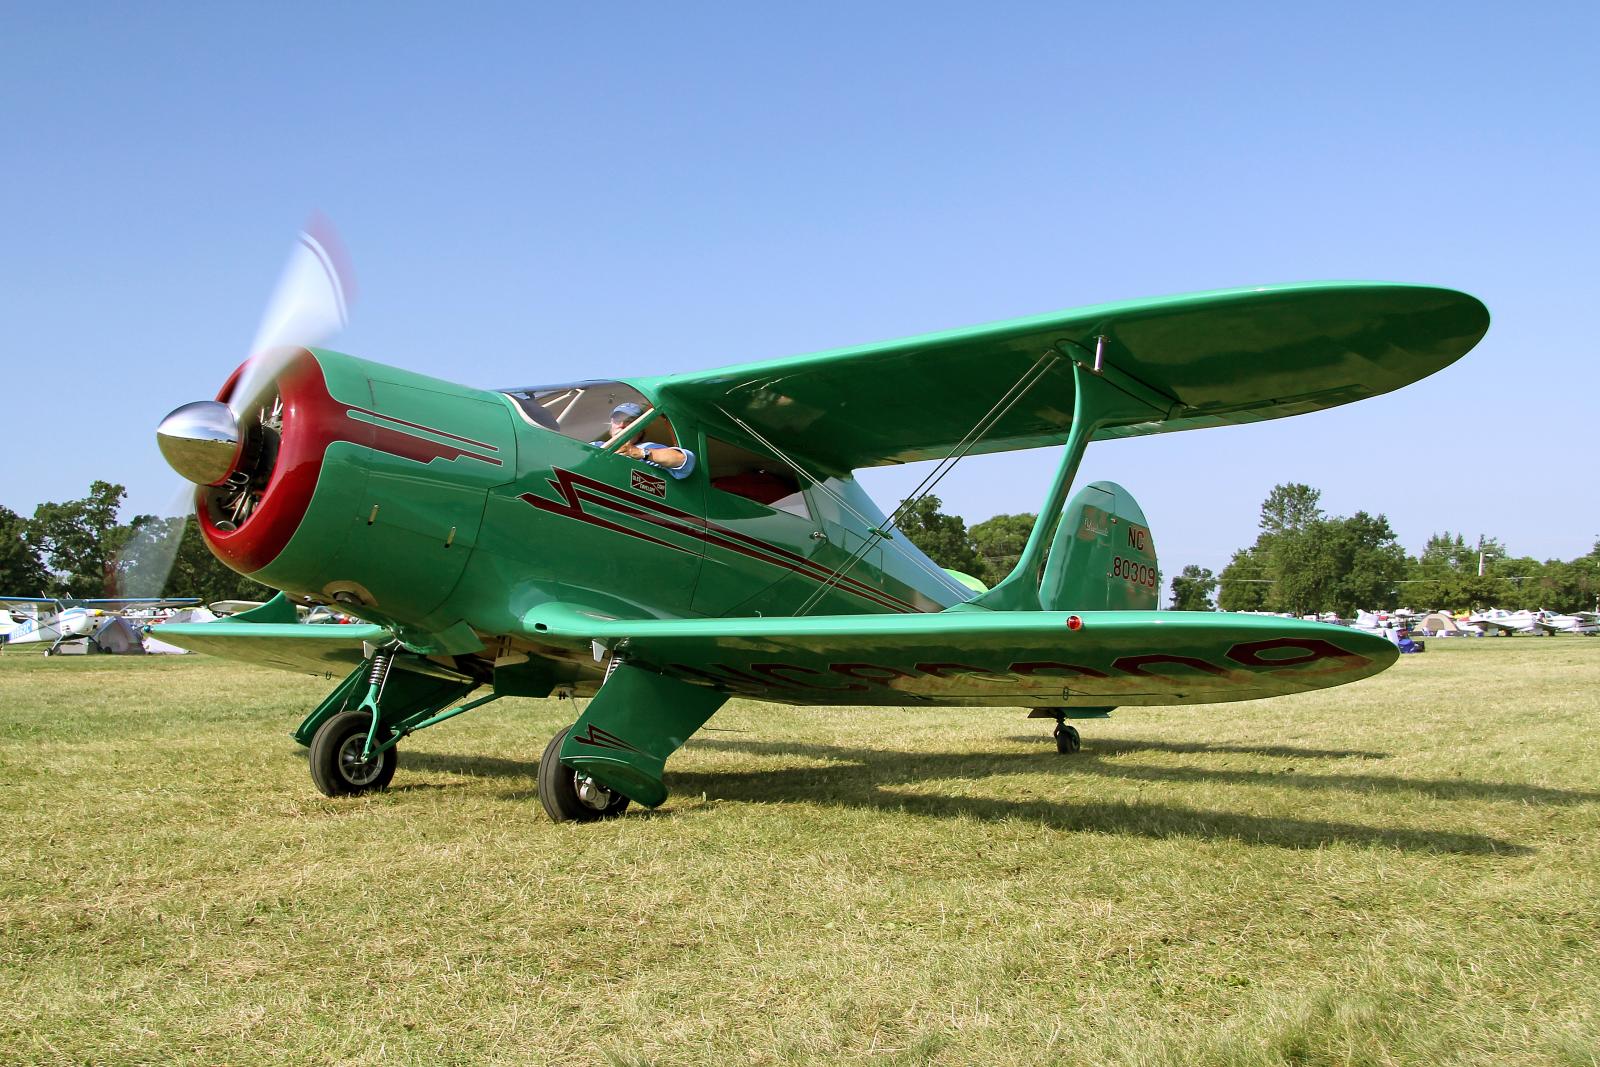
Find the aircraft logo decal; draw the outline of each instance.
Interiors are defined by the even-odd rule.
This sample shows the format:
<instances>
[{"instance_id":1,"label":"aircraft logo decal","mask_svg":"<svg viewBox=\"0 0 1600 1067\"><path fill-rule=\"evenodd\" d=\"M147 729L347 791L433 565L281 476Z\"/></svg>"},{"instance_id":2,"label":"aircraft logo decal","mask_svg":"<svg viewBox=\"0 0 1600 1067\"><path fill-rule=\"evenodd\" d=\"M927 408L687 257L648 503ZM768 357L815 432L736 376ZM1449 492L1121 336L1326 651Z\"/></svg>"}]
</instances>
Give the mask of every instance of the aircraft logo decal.
<instances>
[{"instance_id":1,"label":"aircraft logo decal","mask_svg":"<svg viewBox=\"0 0 1600 1067\"><path fill-rule=\"evenodd\" d=\"M630 485L632 489L639 490L659 498L666 498L666 479L656 476L644 471L635 470L630 472Z\"/></svg>"},{"instance_id":2,"label":"aircraft logo decal","mask_svg":"<svg viewBox=\"0 0 1600 1067\"><path fill-rule=\"evenodd\" d=\"M919 609L881 589L846 575L841 578L830 568L781 547L734 531L700 516L561 468L553 468L549 484L562 498L556 502L527 492L520 499L537 509L593 524L684 553L690 550L584 509L588 503L667 530L788 570L896 612L911 613Z\"/></svg>"}]
</instances>

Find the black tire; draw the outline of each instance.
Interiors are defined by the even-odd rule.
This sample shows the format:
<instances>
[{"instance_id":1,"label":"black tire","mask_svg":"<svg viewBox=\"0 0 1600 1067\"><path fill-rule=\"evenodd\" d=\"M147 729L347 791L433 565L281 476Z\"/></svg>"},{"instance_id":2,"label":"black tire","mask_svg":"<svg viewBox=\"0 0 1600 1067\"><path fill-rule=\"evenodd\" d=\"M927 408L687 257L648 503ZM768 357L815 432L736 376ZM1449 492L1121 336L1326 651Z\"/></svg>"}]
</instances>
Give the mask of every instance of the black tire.
<instances>
[{"instance_id":1,"label":"black tire","mask_svg":"<svg viewBox=\"0 0 1600 1067\"><path fill-rule=\"evenodd\" d=\"M371 723L371 716L368 712L345 711L331 717L318 728L310 744L308 758L312 780L319 791L329 797L351 796L386 789L393 777L398 763L397 749L392 747L373 759L363 762L360 758Z\"/></svg>"},{"instance_id":2,"label":"black tire","mask_svg":"<svg viewBox=\"0 0 1600 1067\"><path fill-rule=\"evenodd\" d=\"M1069 724L1061 723L1055 728L1054 735L1058 753L1063 754L1072 754L1081 750L1081 738L1078 730Z\"/></svg>"},{"instance_id":3,"label":"black tire","mask_svg":"<svg viewBox=\"0 0 1600 1067\"><path fill-rule=\"evenodd\" d=\"M558 732L549 742L540 759L537 772L538 796L545 811L554 822L576 821L588 822L620 816L630 803L628 796L607 789L588 777L561 763L559 757L561 749L572 728L568 727Z\"/></svg>"}]
</instances>

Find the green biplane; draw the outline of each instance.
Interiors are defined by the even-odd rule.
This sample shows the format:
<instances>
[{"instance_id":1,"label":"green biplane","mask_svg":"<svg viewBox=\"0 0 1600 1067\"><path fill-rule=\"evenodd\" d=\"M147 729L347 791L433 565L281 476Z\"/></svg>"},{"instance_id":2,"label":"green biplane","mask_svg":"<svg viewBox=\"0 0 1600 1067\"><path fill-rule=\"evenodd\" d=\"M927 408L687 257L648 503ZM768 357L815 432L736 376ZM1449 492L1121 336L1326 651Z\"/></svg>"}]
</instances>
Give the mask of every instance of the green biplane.
<instances>
[{"instance_id":1,"label":"green biplane","mask_svg":"<svg viewBox=\"0 0 1600 1067\"><path fill-rule=\"evenodd\" d=\"M163 423L158 437L171 464L193 484L199 526L210 549L231 568L282 591L272 602L224 622L159 627L160 639L199 651L343 679L296 729L317 787L330 797L383 788L393 778L401 739L503 696L592 695L576 722L550 740L538 767L538 796L554 820L595 820L665 800L664 762L732 696L799 705L955 705L1021 707L1054 722L1058 750L1076 751L1080 736L1067 719L1101 716L1118 706L1211 703L1301 692L1362 679L1391 665L1398 650L1382 638L1338 626L1267 617L1156 611L1159 576L1153 538L1134 498L1109 481L1069 491L1090 441L1253 422L1328 408L1394 390L1453 363L1485 335L1489 314L1477 299L1448 289L1380 283L1321 283L1245 289L1109 304L859 347L661 377L491 390L463 386L309 346L277 346L235 372L216 400L182 406ZM852 473L873 466L1058 445L1062 459L1017 566L993 588L979 591L930 563L863 492ZM328 605L364 621L353 626L296 623L296 605Z\"/></svg>"}]
</instances>

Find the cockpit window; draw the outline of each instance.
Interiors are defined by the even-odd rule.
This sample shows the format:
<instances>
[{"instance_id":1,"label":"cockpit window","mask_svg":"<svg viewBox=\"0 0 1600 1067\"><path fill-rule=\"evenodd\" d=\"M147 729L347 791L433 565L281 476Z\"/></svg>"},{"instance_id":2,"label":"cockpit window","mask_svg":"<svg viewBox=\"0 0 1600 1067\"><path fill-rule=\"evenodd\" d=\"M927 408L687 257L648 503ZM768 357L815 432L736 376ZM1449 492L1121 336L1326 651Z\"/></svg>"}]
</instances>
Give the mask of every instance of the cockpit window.
<instances>
[{"instance_id":1,"label":"cockpit window","mask_svg":"<svg viewBox=\"0 0 1600 1067\"><path fill-rule=\"evenodd\" d=\"M807 518L811 515L803 490L810 484L809 479L781 461L724 441L708 436L706 440L708 465L712 487L723 492L747 498L772 509Z\"/></svg>"},{"instance_id":2,"label":"cockpit window","mask_svg":"<svg viewBox=\"0 0 1600 1067\"><path fill-rule=\"evenodd\" d=\"M529 422L587 443L609 437L609 420L611 413L620 403L634 403L642 409L652 407L648 399L629 385L612 381L593 381L560 385L504 390L504 394L512 399Z\"/></svg>"}]
</instances>

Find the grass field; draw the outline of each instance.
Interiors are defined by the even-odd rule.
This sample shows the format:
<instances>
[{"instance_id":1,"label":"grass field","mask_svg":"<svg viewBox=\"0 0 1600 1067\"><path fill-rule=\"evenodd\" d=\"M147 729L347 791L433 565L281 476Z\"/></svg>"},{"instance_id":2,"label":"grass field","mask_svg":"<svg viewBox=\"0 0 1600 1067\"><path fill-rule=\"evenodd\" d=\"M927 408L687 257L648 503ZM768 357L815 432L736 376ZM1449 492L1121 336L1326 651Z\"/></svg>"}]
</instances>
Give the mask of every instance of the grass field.
<instances>
[{"instance_id":1,"label":"grass field","mask_svg":"<svg viewBox=\"0 0 1600 1067\"><path fill-rule=\"evenodd\" d=\"M11 1063L588 1063L1597 1064L1600 1048L1600 639L1442 640L1371 681L1304 697L1200 708L1128 710L1084 726L1084 752L1058 757L1045 724L1013 711L798 710L735 702L668 765L669 803L604 825L551 825L533 796L536 755L574 709L554 701L506 700L407 741L392 791L334 803L315 793L289 731L330 683L193 656L137 659L0 656L0 1061Z\"/></svg>"}]
</instances>

